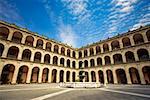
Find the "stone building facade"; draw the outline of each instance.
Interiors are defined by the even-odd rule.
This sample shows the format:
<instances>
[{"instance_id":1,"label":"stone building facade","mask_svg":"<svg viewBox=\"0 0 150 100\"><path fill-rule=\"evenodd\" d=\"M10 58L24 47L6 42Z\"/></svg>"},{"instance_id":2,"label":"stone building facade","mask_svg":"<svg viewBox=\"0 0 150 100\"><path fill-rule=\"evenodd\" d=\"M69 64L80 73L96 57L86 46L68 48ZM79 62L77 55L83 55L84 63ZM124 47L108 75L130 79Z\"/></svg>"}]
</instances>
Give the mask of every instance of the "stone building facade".
<instances>
[{"instance_id":1,"label":"stone building facade","mask_svg":"<svg viewBox=\"0 0 150 100\"><path fill-rule=\"evenodd\" d=\"M140 27L140 28L105 40L80 48L74 48L59 42L51 40L32 32L14 25L6 23L7 22L0 21L0 80L1 84L12 84L35 83L50 83L69 82L73 82L78 81L78 76L80 73L80 68L83 67L85 78L81 81L90 82L99 82L103 84L150 84L150 27L148 26Z\"/></svg>"}]
</instances>

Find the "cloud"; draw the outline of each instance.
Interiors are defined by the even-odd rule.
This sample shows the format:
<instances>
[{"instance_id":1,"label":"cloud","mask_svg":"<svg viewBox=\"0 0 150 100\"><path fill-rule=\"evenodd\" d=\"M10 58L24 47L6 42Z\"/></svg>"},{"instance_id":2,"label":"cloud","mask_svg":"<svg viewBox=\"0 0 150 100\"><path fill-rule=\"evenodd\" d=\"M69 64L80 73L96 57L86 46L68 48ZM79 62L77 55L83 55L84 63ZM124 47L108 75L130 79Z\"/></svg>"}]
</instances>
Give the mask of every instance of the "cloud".
<instances>
[{"instance_id":1,"label":"cloud","mask_svg":"<svg viewBox=\"0 0 150 100\"><path fill-rule=\"evenodd\" d=\"M17 8L16 9L15 5L13 5L9 2L5 0L0 0L0 19L2 20L13 21L18 22L23 21L23 19L19 14Z\"/></svg>"},{"instance_id":2,"label":"cloud","mask_svg":"<svg viewBox=\"0 0 150 100\"><path fill-rule=\"evenodd\" d=\"M75 35L75 33L70 25L66 25L62 24L59 28L58 31L59 29L59 33L58 38L60 38L60 40L64 43L65 43L74 47L77 47L77 41L78 37L76 33Z\"/></svg>"}]
</instances>

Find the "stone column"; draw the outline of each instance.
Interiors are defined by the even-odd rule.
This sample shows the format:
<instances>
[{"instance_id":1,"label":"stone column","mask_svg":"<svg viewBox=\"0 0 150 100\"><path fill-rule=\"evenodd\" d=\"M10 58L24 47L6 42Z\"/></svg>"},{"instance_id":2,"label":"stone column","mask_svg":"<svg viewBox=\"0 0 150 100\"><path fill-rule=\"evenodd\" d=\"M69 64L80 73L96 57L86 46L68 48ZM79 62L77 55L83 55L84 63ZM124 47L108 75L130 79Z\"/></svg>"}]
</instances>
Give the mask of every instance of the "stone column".
<instances>
[{"instance_id":1,"label":"stone column","mask_svg":"<svg viewBox=\"0 0 150 100\"><path fill-rule=\"evenodd\" d=\"M114 84L117 84L118 83L117 79L117 75L116 74L115 69L113 69L113 74Z\"/></svg>"},{"instance_id":2,"label":"stone column","mask_svg":"<svg viewBox=\"0 0 150 100\"><path fill-rule=\"evenodd\" d=\"M31 56L30 61L34 62L32 61L34 61L34 57L35 53L33 50Z\"/></svg>"},{"instance_id":3,"label":"stone column","mask_svg":"<svg viewBox=\"0 0 150 100\"><path fill-rule=\"evenodd\" d=\"M16 67L14 72L12 80L12 84L16 84L18 74L19 70L19 67Z\"/></svg>"},{"instance_id":4,"label":"stone column","mask_svg":"<svg viewBox=\"0 0 150 100\"><path fill-rule=\"evenodd\" d=\"M51 80L52 76L51 77L52 73L52 69L49 69L48 78L48 83L51 83L52 78Z\"/></svg>"},{"instance_id":5,"label":"stone column","mask_svg":"<svg viewBox=\"0 0 150 100\"><path fill-rule=\"evenodd\" d=\"M95 71L96 77L96 82L99 82L99 75L97 71Z\"/></svg>"},{"instance_id":6,"label":"stone column","mask_svg":"<svg viewBox=\"0 0 150 100\"><path fill-rule=\"evenodd\" d=\"M52 44L51 47L51 51L54 52L54 44Z\"/></svg>"},{"instance_id":7,"label":"stone column","mask_svg":"<svg viewBox=\"0 0 150 100\"><path fill-rule=\"evenodd\" d=\"M140 75L141 84L146 84L144 76L142 70L142 69L138 64L137 68L138 66L139 77Z\"/></svg>"},{"instance_id":8,"label":"stone column","mask_svg":"<svg viewBox=\"0 0 150 100\"><path fill-rule=\"evenodd\" d=\"M60 59L58 55L58 66L60 66Z\"/></svg>"},{"instance_id":9,"label":"stone column","mask_svg":"<svg viewBox=\"0 0 150 100\"><path fill-rule=\"evenodd\" d=\"M108 43L109 49L109 51L112 51L111 43L112 42Z\"/></svg>"},{"instance_id":10,"label":"stone column","mask_svg":"<svg viewBox=\"0 0 150 100\"><path fill-rule=\"evenodd\" d=\"M38 79L38 83L41 83L42 81L42 76L43 68L40 68Z\"/></svg>"},{"instance_id":11,"label":"stone column","mask_svg":"<svg viewBox=\"0 0 150 100\"><path fill-rule=\"evenodd\" d=\"M144 41L144 43L147 43L148 41L148 39L146 35L146 32L142 34Z\"/></svg>"},{"instance_id":12,"label":"stone column","mask_svg":"<svg viewBox=\"0 0 150 100\"><path fill-rule=\"evenodd\" d=\"M28 72L27 77L26 83L30 83L32 72L32 68L29 68Z\"/></svg>"},{"instance_id":13,"label":"stone column","mask_svg":"<svg viewBox=\"0 0 150 100\"><path fill-rule=\"evenodd\" d=\"M53 64L53 56L51 54L50 60L50 64Z\"/></svg>"},{"instance_id":14,"label":"stone column","mask_svg":"<svg viewBox=\"0 0 150 100\"><path fill-rule=\"evenodd\" d=\"M135 61L139 61L139 59L137 54L134 50L134 53Z\"/></svg>"},{"instance_id":15,"label":"stone column","mask_svg":"<svg viewBox=\"0 0 150 100\"><path fill-rule=\"evenodd\" d=\"M23 49L19 49L21 48L18 49L20 50L18 54L18 59L21 60L22 59Z\"/></svg>"},{"instance_id":16,"label":"stone column","mask_svg":"<svg viewBox=\"0 0 150 100\"><path fill-rule=\"evenodd\" d=\"M13 35L14 31L15 30L11 29L10 30L7 40L10 40L11 42Z\"/></svg>"},{"instance_id":17,"label":"stone column","mask_svg":"<svg viewBox=\"0 0 150 100\"><path fill-rule=\"evenodd\" d=\"M2 57L6 58L7 57L8 49L9 51L9 46L6 44L3 52Z\"/></svg>"},{"instance_id":18,"label":"stone column","mask_svg":"<svg viewBox=\"0 0 150 100\"><path fill-rule=\"evenodd\" d=\"M63 77L63 81L66 82L66 71L64 71Z\"/></svg>"},{"instance_id":19,"label":"stone column","mask_svg":"<svg viewBox=\"0 0 150 100\"><path fill-rule=\"evenodd\" d=\"M123 48L122 38L121 40L120 38L119 42L120 48Z\"/></svg>"},{"instance_id":20,"label":"stone column","mask_svg":"<svg viewBox=\"0 0 150 100\"><path fill-rule=\"evenodd\" d=\"M123 62L124 63L126 63L126 59L125 54L124 52L122 56Z\"/></svg>"},{"instance_id":21,"label":"stone column","mask_svg":"<svg viewBox=\"0 0 150 100\"><path fill-rule=\"evenodd\" d=\"M36 47L37 41L36 37L35 36L33 43L33 47Z\"/></svg>"},{"instance_id":22,"label":"stone column","mask_svg":"<svg viewBox=\"0 0 150 100\"><path fill-rule=\"evenodd\" d=\"M89 78L89 82L93 82L92 81L91 71L88 72Z\"/></svg>"},{"instance_id":23,"label":"stone column","mask_svg":"<svg viewBox=\"0 0 150 100\"><path fill-rule=\"evenodd\" d=\"M27 35L24 33L21 41L22 44L25 44L26 38Z\"/></svg>"},{"instance_id":24,"label":"stone column","mask_svg":"<svg viewBox=\"0 0 150 100\"><path fill-rule=\"evenodd\" d=\"M102 44L100 47L101 49L101 53L105 53L104 52Z\"/></svg>"},{"instance_id":25,"label":"stone column","mask_svg":"<svg viewBox=\"0 0 150 100\"><path fill-rule=\"evenodd\" d=\"M105 65L105 60L103 55L102 60L102 65Z\"/></svg>"},{"instance_id":26,"label":"stone column","mask_svg":"<svg viewBox=\"0 0 150 100\"><path fill-rule=\"evenodd\" d=\"M43 48L45 51L46 47L46 41L43 41Z\"/></svg>"},{"instance_id":27,"label":"stone column","mask_svg":"<svg viewBox=\"0 0 150 100\"><path fill-rule=\"evenodd\" d=\"M134 46L135 44L133 38L133 36L128 37L130 38L131 46Z\"/></svg>"},{"instance_id":28,"label":"stone column","mask_svg":"<svg viewBox=\"0 0 150 100\"><path fill-rule=\"evenodd\" d=\"M72 82L72 72L70 70L70 82Z\"/></svg>"},{"instance_id":29,"label":"stone column","mask_svg":"<svg viewBox=\"0 0 150 100\"><path fill-rule=\"evenodd\" d=\"M108 84L107 75L106 70L103 71L104 77L104 83L105 85Z\"/></svg>"},{"instance_id":30,"label":"stone column","mask_svg":"<svg viewBox=\"0 0 150 100\"><path fill-rule=\"evenodd\" d=\"M44 63L44 58L45 54L43 52L41 55L41 63Z\"/></svg>"},{"instance_id":31,"label":"stone column","mask_svg":"<svg viewBox=\"0 0 150 100\"><path fill-rule=\"evenodd\" d=\"M115 64L114 63L113 55L110 56L111 64Z\"/></svg>"},{"instance_id":32,"label":"stone column","mask_svg":"<svg viewBox=\"0 0 150 100\"><path fill-rule=\"evenodd\" d=\"M128 68L126 67L125 66L125 71L127 80L127 84L132 84L131 79Z\"/></svg>"},{"instance_id":33,"label":"stone column","mask_svg":"<svg viewBox=\"0 0 150 100\"><path fill-rule=\"evenodd\" d=\"M60 70L57 70L56 81L56 83L59 83L60 82L59 78L60 74Z\"/></svg>"}]
</instances>

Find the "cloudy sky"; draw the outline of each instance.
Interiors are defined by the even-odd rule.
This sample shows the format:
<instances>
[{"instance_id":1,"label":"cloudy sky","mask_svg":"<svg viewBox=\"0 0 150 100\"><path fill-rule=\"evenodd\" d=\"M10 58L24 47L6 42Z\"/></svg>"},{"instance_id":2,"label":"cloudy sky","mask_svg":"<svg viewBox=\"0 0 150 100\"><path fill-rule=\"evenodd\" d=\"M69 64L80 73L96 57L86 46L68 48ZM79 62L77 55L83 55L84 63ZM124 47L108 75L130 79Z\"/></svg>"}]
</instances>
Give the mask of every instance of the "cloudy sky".
<instances>
[{"instance_id":1,"label":"cloudy sky","mask_svg":"<svg viewBox=\"0 0 150 100\"><path fill-rule=\"evenodd\" d=\"M119 34L126 32L130 29L131 30L135 29L142 25L146 25L150 24L150 0L0 0L0 20L2 20L6 21L10 23L14 23L17 25L35 32L39 33L39 34L55 40L60 41L69 45L71 45L74 47L79 47L87 45L98 41L103 40L116 35Z\"/></svg>"}]
</instances>

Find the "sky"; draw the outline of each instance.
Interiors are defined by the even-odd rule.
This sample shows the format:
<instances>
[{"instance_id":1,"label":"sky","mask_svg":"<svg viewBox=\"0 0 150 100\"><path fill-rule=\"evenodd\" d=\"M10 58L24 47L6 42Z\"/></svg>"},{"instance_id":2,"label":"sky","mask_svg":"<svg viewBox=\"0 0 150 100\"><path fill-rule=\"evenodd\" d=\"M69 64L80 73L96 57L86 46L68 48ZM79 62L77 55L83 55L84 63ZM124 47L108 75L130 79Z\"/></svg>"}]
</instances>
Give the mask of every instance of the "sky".
<instances>
[{"instance_id":1,"label":"sky","mask_svg":"<svg viewBox=\"0 0 150 100\"><path fill-rule=\"evenodd\" d=\"M60 42L67 44L76 48L77 48L90 44L109 38L114 36L120 34L127 32L129 30L133 30L140 27L141 26L150 25L150 0L0 0L0 20L7 21L5 22L13 23L21 27L26 28L32 32L36 32L41 35Z\"/></svg>"}]
</instances>

